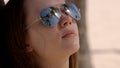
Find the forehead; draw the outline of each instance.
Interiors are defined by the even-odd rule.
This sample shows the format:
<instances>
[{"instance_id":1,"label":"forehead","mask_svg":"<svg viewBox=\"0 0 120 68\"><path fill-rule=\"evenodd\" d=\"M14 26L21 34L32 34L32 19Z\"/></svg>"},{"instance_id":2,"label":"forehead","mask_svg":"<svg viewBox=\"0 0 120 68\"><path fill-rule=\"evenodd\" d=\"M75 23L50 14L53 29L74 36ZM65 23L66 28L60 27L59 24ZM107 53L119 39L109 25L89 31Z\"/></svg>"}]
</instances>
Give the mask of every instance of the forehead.
<instances>
[{"instance_id":1,"label":"forehead","mask_svg":"<svg viewBox=\"0 0 120 68\"><path fill-rule=\"evenodd\" d=\"M65 0L42 0L41 3L43 4L40 4L45 6L43 7L43 8L51 6L53 6L65 3ZM47 5L45 5L45 4L46 4Z\"/></svg>"},{"instance_id":2,"label":"forehead","mask_svg":"<svg viewBox=\"0 0 120 68\"><path fill-rule=\"evenodd\" d=\"M42 4L53 5L51 4L55 5L54 4L64 3L66 1L64 0L41 0L40 3Z\"/></svg>"},{"instance_id":3,"label":"forehead","mask_svg":"<svg viewBox=\"0 0 120 68\"><path fill-rule=\"evenodd\" d=\"M65 3L66 0L26 0L25 5L28 7L26 8L30 8L32 10L37 9L41 10L45 8L50 6L54 6L59 5Z\"/></svg>"}]
</instances>

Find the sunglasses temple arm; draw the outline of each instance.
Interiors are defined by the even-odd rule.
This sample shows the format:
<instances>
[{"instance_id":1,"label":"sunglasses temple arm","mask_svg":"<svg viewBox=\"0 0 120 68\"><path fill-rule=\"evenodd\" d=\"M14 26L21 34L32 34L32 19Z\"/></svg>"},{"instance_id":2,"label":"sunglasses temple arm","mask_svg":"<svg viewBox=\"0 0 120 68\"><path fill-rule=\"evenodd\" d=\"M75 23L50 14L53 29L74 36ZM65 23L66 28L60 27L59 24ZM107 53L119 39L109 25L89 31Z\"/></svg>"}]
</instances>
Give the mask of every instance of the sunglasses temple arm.
<instances>
[{"instance_id":1,"label":"sunglasses temple arm","mask_svg":"<svg viewBox=\"0 0 120 68\"><path fill-rule=\"evenodd\" d=\"M38 21L42 19L40 18L38 19L37 19L31 23L31 24L27 26L26 31L28 29Z\"/></svg>"}]
</instances>

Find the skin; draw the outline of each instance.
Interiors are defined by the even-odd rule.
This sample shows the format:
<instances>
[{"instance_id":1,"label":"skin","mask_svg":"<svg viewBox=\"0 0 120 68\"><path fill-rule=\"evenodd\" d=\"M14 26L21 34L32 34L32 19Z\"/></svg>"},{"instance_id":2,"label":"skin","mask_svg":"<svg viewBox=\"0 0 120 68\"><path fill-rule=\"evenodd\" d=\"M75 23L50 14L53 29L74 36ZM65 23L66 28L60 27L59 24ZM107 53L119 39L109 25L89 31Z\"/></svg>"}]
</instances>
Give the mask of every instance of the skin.
<instances>
[{"instance_id":1,"label":"skin","mask_svg":"<svg viewBox=\"0 0 120 68\"><path fill-rule=\"evenodd\" d=\"M41 21L39 21L32 25L28 30L28 34L26 40L26 44L30 45L29 46L28 51L31 51L35 53L35 57L37 61L40 66L40 68L69 68L69 59L70 55L71 55L79 50L79 41L78 30L76 22L68 15L66 15L61 11L61 12L62 17L61 17L59 22L60 23L53 27L50 27L43 25ZM43 9L51 6L55 6L60 7L60 5L65 3L65 0L26 0L25 4L27 16L26 23L26 25L30 25L34 20L39 19L39 12ZM74 34L66 35L68 36L62 37L66 34L70 32L74 32Z\"/></svg>"}]
</instances>

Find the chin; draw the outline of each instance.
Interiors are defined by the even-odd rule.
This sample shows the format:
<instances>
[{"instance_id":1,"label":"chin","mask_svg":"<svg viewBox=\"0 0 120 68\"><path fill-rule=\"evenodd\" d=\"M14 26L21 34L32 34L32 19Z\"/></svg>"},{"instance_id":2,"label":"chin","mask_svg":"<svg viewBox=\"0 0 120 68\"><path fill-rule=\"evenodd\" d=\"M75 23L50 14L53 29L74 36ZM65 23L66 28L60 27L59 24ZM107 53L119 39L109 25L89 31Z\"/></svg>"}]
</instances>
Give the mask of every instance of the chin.
<instances>
[{"instance_id":1,"label":"chin","mask_svg":"<svg viewBox=\"0 0 120 68\"><path fill-rule=\"evenodd\" d=\"M79 51L80 45L79 44L75 44L71 46L70 53L71 55L78 51Z\"/></svg>"},{"instance_id":2,"label":"chin","mask_svg":"<svg viewBox=\"0 0 120 68\"><path fill-rule=\"evenodd\" d=\"M75 52L79 51L80 47L79 40L79 38L75 39L72 39L66 42L66 45L64 45L66 51L64 52L66 52L70 55L74 54Z\"/></svg>"}]
</instances>

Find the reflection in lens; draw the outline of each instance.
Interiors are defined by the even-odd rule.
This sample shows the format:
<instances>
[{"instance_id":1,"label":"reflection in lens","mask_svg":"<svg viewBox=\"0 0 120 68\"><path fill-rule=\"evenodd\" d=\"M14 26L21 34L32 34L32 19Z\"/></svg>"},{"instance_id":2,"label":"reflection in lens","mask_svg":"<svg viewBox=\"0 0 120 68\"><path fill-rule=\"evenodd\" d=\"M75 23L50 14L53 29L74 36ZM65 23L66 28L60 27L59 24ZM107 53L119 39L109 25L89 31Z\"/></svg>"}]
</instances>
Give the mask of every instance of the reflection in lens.
<instances>
[{"instance_id":1,"label":"reflection in lens","mask_svg":"<svg viewBox=\"0 0 120 68\"><path fill-rule=\"evenodd\" d=\"M79 21L81 17L80 13L78 9L73 3L69 2L68 3L63 5L63 8L65 11L67 13L76 20Z\"/></svg>"},{"instance_id":2,"label":"reflection in lens","mask_svg":"<svg viewBox=\"0 0 120 68\"><path fill-rule=\"evenodd\" d=\"M50 7L44 10L40 13L40 16L44 25L50 26L54 26L58 23L61 16L60 11L58 9L53 7Z\"/></svg>"}]
</instances>

